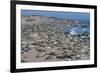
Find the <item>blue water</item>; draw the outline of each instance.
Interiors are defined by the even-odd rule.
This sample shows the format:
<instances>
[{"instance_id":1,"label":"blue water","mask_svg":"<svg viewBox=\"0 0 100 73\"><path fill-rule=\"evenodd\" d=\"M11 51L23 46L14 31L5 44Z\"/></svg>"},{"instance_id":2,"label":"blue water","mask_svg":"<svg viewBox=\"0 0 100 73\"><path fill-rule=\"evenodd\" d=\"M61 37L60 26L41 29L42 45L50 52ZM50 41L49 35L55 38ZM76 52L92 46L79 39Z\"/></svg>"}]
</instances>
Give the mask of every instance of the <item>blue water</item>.
<instances>
[{"instance_id":1,"label":"blue water","mask_svg":"<svg viewBox=\"0 0 100 73\"><path fill-rule=\"evenodd\" d=\"M56 11L58 12L54 11L46 11L32 10L21 10L21 14L27 16L25 15L30 16L32 15L36 15L40 16L38 15L42 16L55 17L62 19L72 19L85 20L90 20L90 13L84 13L80 12L82 13L78 12L64 12L58 11L60 12Z\"/></svg>"}]
</instances>

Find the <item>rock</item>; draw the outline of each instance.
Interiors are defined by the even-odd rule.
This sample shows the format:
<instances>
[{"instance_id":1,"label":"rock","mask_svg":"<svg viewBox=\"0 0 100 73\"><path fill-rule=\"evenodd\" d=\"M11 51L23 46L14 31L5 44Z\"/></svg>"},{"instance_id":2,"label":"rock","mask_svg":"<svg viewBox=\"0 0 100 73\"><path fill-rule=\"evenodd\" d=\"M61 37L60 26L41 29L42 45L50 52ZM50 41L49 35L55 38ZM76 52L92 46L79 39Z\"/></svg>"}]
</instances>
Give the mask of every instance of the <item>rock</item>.
<instances>
[{"instance_id":1,"label":"rock","mask_svg":"<svg viewBox=\"0 0 100 73\"><path fill-rule=\"evenodd\" d=\"M61 59L71 58L71 56L64 54L65 55L56 56L56 58Z\"/></svg>"},{"instance_id":2,"label":"rock","mask_svg":"<svg viewBox=\"0 0 100 73\"><path fill-rule=\"evenodd\" d=\"M40 58L46 56L48 54L46 53L41 53L37 55L36 58Z\"/></svg>"},{"instance_id":3,"label":"rock","mask_svg":"<svg viewBox=\"0 0 100 73\"><path fill-rule=\"evenodd\" d=\"M29 48L35 48L37 46L35 45L30 45Z\"/></svg>"},{"instance_id":4,"label":"rock","mask_svg":"<svg viewBox=\"0 0 100 73\"><path fill-rule=\"evenodd\" d=\"M52 47L48 46L45 48L49 49Z\"/></svg>"},{"instance_id":5,"label":"rock","mask_svg":"<svg viewBox=\"0 0 100 73\"><path fill-rule=\"evenodd\" d=\"M35 49L36 51L41 52L45 52L45 50L43 49Z\"/></svg>"},{"instance_id":6,"label":"rock","mask_svg":"<svg viewBox=\"0 0 100 73\"><path fill-rule=\"evenodd\" d=\"M56 56L56 53L54 52L50 52L49 55Z\"/></svg>"},{"instance_id":7,"label":"rock","mask_svg":"<svg viewBox=\"0 0 100 73\"><path fill-rule=\"evenodd\" d=\"M67 57L65 56L56 56L57 59L65 59Z\"/></svg>"},{"instance_id":8,"label":"rock","mask_svg":"<svg viewBox=\"0 0 100 73\"><path fill-rule=\"evenodd\" d=\"M79 54L77 54L76 57L76 59L80 59L81 55Z\"/></svg>"},{"instance_id":9,"label":"rock","mask_svg":"<svg viewBox=\"0 0 100 73\"><path fill-rule=\"evenodd\" d=\"M56 50L52 50L52 52L56 52Z\"/></svg>"},{"instance_id":10,"label":"rock","mask_svg":"<svg viewBox=\"0 0 100 73\"><path fill-rule=\"evenodd\" d=\"M21 50L24 52L28 52L28 48L22 48Z\"/></svg>"},{"instance_id":11,"label":"rock","mask_svg":"<svg viewBox=\"0 0 100 73\"><path fill-rule=\"evenodd\" d=\"M38 52L44 52L47 51L43 48L36 48L34 49Z\"/></svg>"},{"instance_id":12,"label":"rock","mask_svg":"<svg viewBox=\"0 0 100 73\"><path fill-rule=\"evenodd\" d=\"M68 61L72 60L69 58L64 59L67 61Z\"/></svg>"},{"instance_id":13,"label":"rock","mask_svg":"<svg viewBox=\"0 0 100 73\"><path fill-rule=\"evenodd\" d=\"M49 60L47 59L52 59L54 57L50 56L48 56L44 59Z\"/></svg>"},{"instance_id":14,"label":"rock","mask_svg":"<svg viewBox=\"0 0 100 73\"><path fill-rule=\"evenodd\" d=\"M54 44L57 44L59 42L54 42Z\"/></svg>"},{"instance_id":15,"label":"rock","mask_svg":"<svg viewBox=\"0 0 100 73\"><path fill-rule=\"evenodd\" d=\"M88 50L86 49L82 49L80 50L81 54L82 52L86 52Z\"/></svg>"}]
</instances>

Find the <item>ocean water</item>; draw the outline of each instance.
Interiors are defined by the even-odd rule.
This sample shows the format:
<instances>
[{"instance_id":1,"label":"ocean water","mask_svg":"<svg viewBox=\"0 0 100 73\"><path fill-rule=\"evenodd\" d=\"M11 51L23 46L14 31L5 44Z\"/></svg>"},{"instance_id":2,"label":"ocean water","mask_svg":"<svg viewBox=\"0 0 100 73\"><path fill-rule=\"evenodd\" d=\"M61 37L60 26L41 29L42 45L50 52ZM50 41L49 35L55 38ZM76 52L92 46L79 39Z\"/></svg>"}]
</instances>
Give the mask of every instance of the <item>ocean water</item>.
<instances>
[{"instance_id":1,"label":"ocean water","mask_svg":"<svg viewBox=\"0 0 100 73\"><path fill-rule=\"evenodd\" d=\"M85 20L90 20L90 13L78 12L68 12L54 11L46 11L32 10L23 10L22 8L21 13L21 15L28 16L32 16L36 15L41 16L54 17L58 18L59 19L72 19Z\"/></svg>"}]
</instances>

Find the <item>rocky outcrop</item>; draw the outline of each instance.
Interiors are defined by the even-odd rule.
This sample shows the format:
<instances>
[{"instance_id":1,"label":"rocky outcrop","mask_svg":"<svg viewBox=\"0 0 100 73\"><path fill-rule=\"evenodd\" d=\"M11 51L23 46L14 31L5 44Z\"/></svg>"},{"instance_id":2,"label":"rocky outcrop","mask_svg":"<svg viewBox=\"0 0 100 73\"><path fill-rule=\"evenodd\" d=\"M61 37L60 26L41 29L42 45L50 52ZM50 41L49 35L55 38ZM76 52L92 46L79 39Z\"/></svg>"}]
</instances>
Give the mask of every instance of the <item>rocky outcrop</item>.
<instances>
[{"instance_id":1,"label":"rocky outcrop","mask_svg":"<svg viewBox=\"0 0 100 73\"><path fill-rule=\"evenodd\" d=\"M71 26L79 24L80 22L76 20L63 19L59 19L51 17L37 16L22 16L22 20L21 35L21 58L22 62L41 62L46 61L44 62L49 61L68 61L72 60L70 61L79 60L86 60L90 58L90 50L89 52L90 48L90 42L89 38L86 38L82 39L82 37L75 36L71 35L69 30L68 30L69 32L66 32L64 31L65 27L71 27ZM89 36L89 33L84 33L83 35Z\"/></svg>"}]
</instances>

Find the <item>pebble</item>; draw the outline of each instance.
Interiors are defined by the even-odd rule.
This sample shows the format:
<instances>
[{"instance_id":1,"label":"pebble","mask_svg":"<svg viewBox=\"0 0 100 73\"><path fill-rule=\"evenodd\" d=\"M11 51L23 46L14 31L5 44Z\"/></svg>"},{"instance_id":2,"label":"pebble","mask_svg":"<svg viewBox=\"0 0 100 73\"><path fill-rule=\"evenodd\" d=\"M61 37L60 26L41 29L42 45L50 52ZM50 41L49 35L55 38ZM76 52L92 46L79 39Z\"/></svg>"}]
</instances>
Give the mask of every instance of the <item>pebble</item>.
<instances>
[{"instance_id":1,"label":"pebble","mask_svg":"<svg viewBox=\"0 0 100 73\"><path fill-rule=\"evenodd\" d=\"M39 52L45 52L47 50L40 48L36 48L35 50Z\"/></svg>"},{"instance_id":2,"label":"pebble","mask_svg":"<svg viewBox=\"0 0 100 73\"><path fill-rule=\"evenodd\" d=\"M55 56L57 54L54 52L50 52L49 55L51 55Z\"/></svg>"},{"instance_id":3,"label":"pebble","mask_svg":"<svg viewBox=\"0 0 100 73\"><path fill-rule=\"evenodd\" d=\"M51 56L49 56L44 59L52 59L54 57Z\"/></svg>"},{"instance_id":4,"label":"pebble","mask_svg":"<svg viewBox=\"0 0 100 73\"><path fill-rule=\"evenodd\" d=\"M67 61L68 61L72 60L69 58L64 59Z\"/></svg>"}]
</instances>

